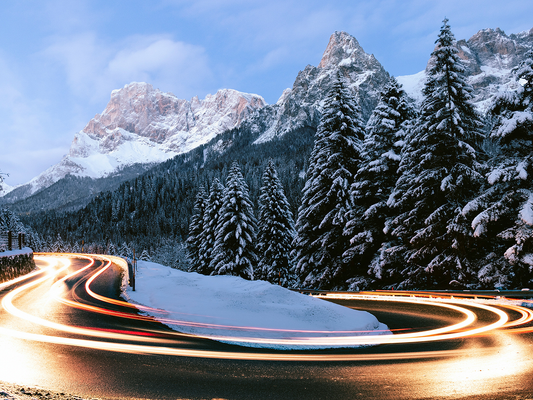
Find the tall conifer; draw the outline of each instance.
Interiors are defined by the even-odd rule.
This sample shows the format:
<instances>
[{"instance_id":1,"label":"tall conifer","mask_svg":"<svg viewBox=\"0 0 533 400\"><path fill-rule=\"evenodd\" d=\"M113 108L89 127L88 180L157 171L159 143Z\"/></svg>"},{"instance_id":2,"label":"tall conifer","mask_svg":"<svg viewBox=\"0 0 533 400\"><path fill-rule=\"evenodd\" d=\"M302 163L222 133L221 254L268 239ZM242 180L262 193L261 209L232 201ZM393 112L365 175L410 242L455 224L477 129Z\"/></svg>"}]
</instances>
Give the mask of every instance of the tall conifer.
<instances>
[{"instance_id":1,"label":"tall conifer","mask_svg":"<svg viewBox=\"0 0 533 400\"><path fill-rule=\"evenodd\" d=\"M199 191L198 191L194 208L194 214L192 215L189 227L189 235L187 241L187 250L189 259L190 259L192 271L197 271L200 264L199 255L199 251L201 244L200 238L204 229L204 217L206 206L206 195L204 187L200 187Z\"/></svg>"},{"instance_id":2,"label":"tall conifer","mask_svg":"<svg viewBox=\"0 0 533 400\"><path fill-rule=\"evenodd\" d=\"M254 279L253 271L257 263L257 258L255 246L256 225L257 223L253 213L253 207L249 195L248 187L244 179L238 164L234 161L228 175L225 194L219 223L217 229L215 247L213 253L213 259L211 263L212 274L227 275L233 275L248 279Z\"/></svg>"},{"instance_id":3,"label":"tall conifer","mask_svg":"<svg viewBox=\"0 0 533 400\"><path fill-rule=\"evenodd\" d=\"M404 279L403 285L407 287L437 287L444 288L470 282L473 273L471 260L475 257L475 248L472 244L472 232L461 210L480 188L481 176L476 170L476 144L481 138L481 123L471 101L471 89L463 77L464 69L458 56L451 30L445 18L438 38L423 92L424 96L420 116L413 137L406 146L399 170L401 175L389 200L389 205L399 210L399 216L392 221L393 234L401 240L400 250L406 258L407 266L402 272ZM398 254L398 248L389 249L389 254Z\"/></svg>"},{"instance_id":4,"label":"tall conifer","mask_svg":"<svg viewBox=\"0 0 533 400\"><path fill-rule=\"evenodd\" d=\"M483 247L484 255L478 275L481 286L489 288L500 287L524 287L530 284L533 278L533 117L533 51L530 51L514 72L520 84L518 91L504 93L495 99L490 111L494 122L490 137L496 145L497 150L488 163L487 186L481 194L464 208L463 213L471 219L474 233Z\"/></svg>"},{"instance_id":5,"label":"tall conifer","mask_svg":"<svg viewBox=\"0 0 533 400\"><path fill-rule=\"evenodd\" d=\"M350 188L361 159L360 153L364 130L360 119L361 111L339 74L325 101L322 117L316 134L314 147L310 157L305 186L302 192L302 199L296 224L297 235L294 241L295 265L294 270L302 286L317 288L328 288L344 285L346 264L342 258L349 245L349 238L343 234L347 219L347 214L351 209Z\"/></svg>"},{"instance_id":6,"label":"tall conifer","mask_svg":"<svg viewBox=\"0 0 533 400\"><path fill-rule=\"evenodd\" d=\"M382 243L390 240L384 232L385 222L391 215L387 202L398 178L398 169L400 162L400 155L404 145L406 136L416 115L414 108L409 102L406 94L394 77L387 84L382 90L379 103L368 121L362 149L362 162L352 185L353 207L350 219L347 224L345 233L351 238L350 247L345 254L352 259L352 280L355 285L361 279L356 276L365 276L370 264L372 275L387 283L387 277L382 273L379 250ZM353 289L362 289L354 286Z\"/></svg>"},{"instance_id":7,"label":"tall conifer","mask_svg":"<svg viewBox=\"0 0 533 400\"><path fill-rule=\"evenodd\" d=\"M269 160L263 175L259 204L258 239L258 253L260 257L256 279L260 278L273 283L288 284L291 264L291 256L292 244L295 234L293 216L273 161Z\"/></svg>"},{"instance_id":8,"label":"tall conifer","mask_svg":"<svg viewBox=\"0 0 533 400\"><path fill-rule=\"evenodd\" d=\"M225 189L218 179L215 178L210 188L209 195L206 201L203 223L203 230L200 235L200 244L198 258L199 256L199 263L196 271L205 275L209 275L214 271L210 268L212 260L212 255L216 240L216 236L221 216L221 211L224 199L224 195Z\"/></svg>"}]
</instances>

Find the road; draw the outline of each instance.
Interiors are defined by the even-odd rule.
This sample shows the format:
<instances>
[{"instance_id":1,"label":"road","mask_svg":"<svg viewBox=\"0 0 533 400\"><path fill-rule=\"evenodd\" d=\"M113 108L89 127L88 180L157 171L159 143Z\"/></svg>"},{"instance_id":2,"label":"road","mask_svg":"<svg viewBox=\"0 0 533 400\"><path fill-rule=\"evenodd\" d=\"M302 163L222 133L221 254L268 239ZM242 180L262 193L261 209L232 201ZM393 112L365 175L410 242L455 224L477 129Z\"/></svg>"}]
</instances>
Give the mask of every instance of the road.
<instances>
[{"instance_id":1,"label":"road","mask_svg":"<svg viewBox=\"0 0 533 400\"><path fill-rule=\"evenodd\" d=\"M74 394L82 397L147 399L206 398L249 399L445 399L533 399L533 353L532 314L529 309L503 304L474 304L457 300L434 300L414 301L410 298L391 298L367 297L329 299L345 306L370 311L395 334L383 344L358 349L305 352L282 352L238 347L175 333L120 300L120 268L98 260L66 258L56 264L39 260L40 272L7 287L0 286L0 381Z\"/></svg>"}]
</instances>

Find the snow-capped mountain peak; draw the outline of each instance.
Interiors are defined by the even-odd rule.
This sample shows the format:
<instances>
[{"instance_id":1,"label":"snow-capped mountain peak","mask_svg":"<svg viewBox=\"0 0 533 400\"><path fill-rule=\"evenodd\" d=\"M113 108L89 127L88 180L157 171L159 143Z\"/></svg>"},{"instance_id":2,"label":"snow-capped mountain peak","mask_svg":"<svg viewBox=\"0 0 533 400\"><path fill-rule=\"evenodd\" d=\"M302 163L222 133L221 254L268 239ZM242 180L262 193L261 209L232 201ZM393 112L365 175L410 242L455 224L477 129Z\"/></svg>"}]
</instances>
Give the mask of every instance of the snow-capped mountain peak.
<instances>
[{"instance_id":1,"label":"snow-capped mountain peak","mask_svg":"<svg viewBox=\"0 0 533 400\"><path fill-rule=\"evenodd\" d=\"M68 174L98 178L115 172L122 167L138 163L159 163L206 143L222 132L240 125L254 110L264 107L266 103L262 97L254 94L243 93L229 89L223 89L212 95L208 94L204 100L195 97L189 101L177 98L174 94L162 92L148 83L134 82L112 91L110 100L103 112L96 115L82 130L75 134L68 154L57 164L48 169L25 185L23 192L25 197L54 183Z\"/></svg>"},{"instance_id":2,"label":"snow-capped mountain peak","mask_svg":"<svg viewBox=\"0 0 533 400\"><path fill-rule=\"evenodd\" d=\"M380 89L389 80L389 75L373 55L366 53L354 37L345 32L334 32L331 36L318 67L309 65L297 75L292 88L286 89L275 105L265 107L259 112L254 114L247 123L252 125L252 130L259 132L259 137L255 143L261 143L282 135L294 129L305 126L316 127L319 123L322 107L322 103L331 87L339 71L361 105L364 119L368 118L371 112L377 103Z\"/></svg>"},{"instance_id":3,"label":"snow-capped mountain peak","mask_svg":"<svg viewBox=\"0 0 533 400\"><path fill-rule=\"evenodd\" d=\"M341 66L348 65L355 63L364 68L367 64L374 64L376 61L373 55L366 54L356 38L345 32L340 32L336 31L331 36L327 47L317 68L333 68Z\"/></svg>"}]
</instances>

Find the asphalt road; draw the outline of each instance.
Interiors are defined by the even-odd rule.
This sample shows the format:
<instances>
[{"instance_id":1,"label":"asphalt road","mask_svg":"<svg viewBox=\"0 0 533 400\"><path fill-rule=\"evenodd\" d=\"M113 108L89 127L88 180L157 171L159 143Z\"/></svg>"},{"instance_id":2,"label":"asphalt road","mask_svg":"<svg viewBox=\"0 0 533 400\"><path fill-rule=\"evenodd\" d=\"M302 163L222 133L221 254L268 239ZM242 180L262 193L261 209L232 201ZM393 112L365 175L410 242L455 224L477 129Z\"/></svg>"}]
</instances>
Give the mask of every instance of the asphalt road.
<instances>
[{"instance_id":1,"label":"asphalt road","mask_svg":"<svg viewBox=\"0 0 533 400\"><path fill-rule=\"evenodd\" d=\"M216 398L239 399L533 399L533 334L522 326L493 330L488 333L436 341L414 341L410 343L392 343L352 350L305 352L290 352L291 361L272 361L267 358L282 358L287 353L243 348L192 337L174 335L164 326L149 319L130 319L122 315L139 316L135 309L98 300L86 292L86 281L104 265L100 260L90 267L88 260L73 260L69 268L56 275L43 273L0 290L0 380L26 386L38 387L88 398L174 399L179 398L204 399ZM398 335L407 332L413 333L442 328L461 321L464 315L454 310L418 304L372 300L334 300L345 306L370 311ZM92 282L90 288L99 295L120 300L120 269L114 265ZM495 323L498 318L493 312L466 306L477 314L476 328ZM167 355L165 349L193 351L194 357ZM521 318L518 311L504 309L512 321ZM62 278L85 267L83 272L64 280ZM225 355L253 360L225 359ZM308 356L316 357L314 361L301 361ZM144 345L156 350L142 351ZM133 345L126 353L126 345ZM100 350L98 343L106 344ZM215 358L203 357L210 354Z\"/></svg>"}]
</instances>

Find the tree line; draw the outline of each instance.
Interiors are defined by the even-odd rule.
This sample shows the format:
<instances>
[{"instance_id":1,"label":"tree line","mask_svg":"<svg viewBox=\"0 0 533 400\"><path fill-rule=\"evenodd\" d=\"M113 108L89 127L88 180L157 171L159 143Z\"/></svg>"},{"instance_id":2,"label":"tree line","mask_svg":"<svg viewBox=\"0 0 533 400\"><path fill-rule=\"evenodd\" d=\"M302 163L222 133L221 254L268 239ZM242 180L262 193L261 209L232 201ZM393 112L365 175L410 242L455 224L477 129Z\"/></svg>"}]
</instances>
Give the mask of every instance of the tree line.
<instances>
[{"instance_id":1,"label":"tree line","mask_svg":"<svg viewBox=\"0 0 533 400\"><path fill-rule=\"evenodd\" d=\"M20 216L42 239L53 243L59 235L66 243L93 242L105 247L125 242L154 256L164 248L181 248L169 257L169 263L183 263L183 243L187 241L188 263L193 270L208 274L226 273L308 288L359 290L373 288L513 288L531 285L533 262L533 192L531 176L533 169L533 52L529 52L514 73L520 85L517 91L498 95L486 115L480 115L473 106L471 93L448 21L444 21L437 40L420 104L416 106L393 77L382 90L378 105L366 124L361 119L361 110L340 73L325 101L319 128L303 127L265 144L253 145L256 135L247 128L232 129L216 138L231 145L219 153L204 146L160 165L113 191L102 193L80 211L35 213Z\"/></svg>"},{"instance_id":2,"label":"tree line","mask_svg":"<svg viewBox=\"0 0 533 400\"><path fill-rule=\"evenodd\" d=\"M251 278L253 266L257 266L258 276L275 282L276 265L283 265L276 274L286 276L285 282L307 288L360 290L371 288L423 289L517 287L529 286L533 277L533 191L531 175L533 171L533 92L533 51L514 72L521 85L518 91L498 96L485 118L475 110L472 100L472 89L465 80L464 71L448 21L444 20L427 75L420 107L415 109L394 77L384 88L378 104L366 126L361 119L361 110L339 71L336 82L325 100L323 112L309 160L295 225L286 216L286 210L269 201L259 204L260 222L269 227L260 227L256 247L263 258L277 254L282 260L259 261L246 251L254 237L253 214L244 220L242 226L235 222L242 209L231 209L239 203L228 191L215 187L210 196L217 192L224 219L201 202L205 195L200 192L189 238L189 249L197 271L209 274L229 273ZM274 221L285 220L283 235L270 235ZM211 248L216 255L201 264ZM209 240L201 236L207 231L213 231ZM245 269L235 269L235 263L244 263ZM261 193L266 193L268 184L266 179ZM241 233L247 240L237 240ZM269 254L267 247L276 249ZM218 255L220 248L226 253Z\"/></svg>"}]
</instances>

